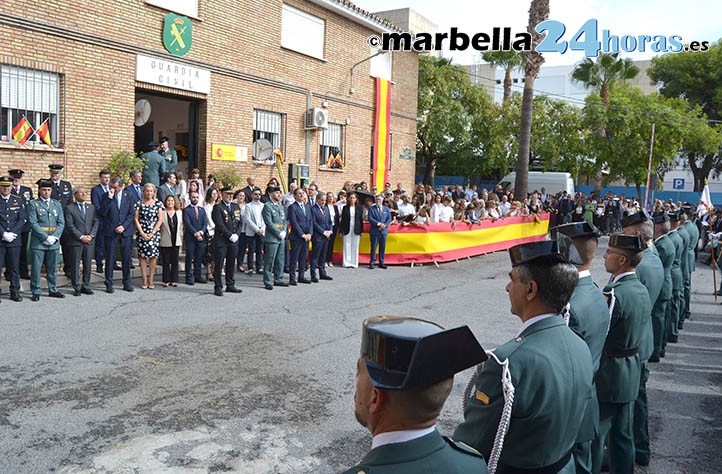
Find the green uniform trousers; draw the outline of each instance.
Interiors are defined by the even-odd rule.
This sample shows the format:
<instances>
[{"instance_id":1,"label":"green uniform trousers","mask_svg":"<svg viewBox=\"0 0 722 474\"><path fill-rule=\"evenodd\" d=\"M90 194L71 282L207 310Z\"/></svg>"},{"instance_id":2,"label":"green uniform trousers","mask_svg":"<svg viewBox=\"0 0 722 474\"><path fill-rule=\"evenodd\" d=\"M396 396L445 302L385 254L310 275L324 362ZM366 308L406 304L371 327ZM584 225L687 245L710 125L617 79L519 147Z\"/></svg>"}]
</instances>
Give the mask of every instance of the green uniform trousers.
<instances>
[{"instance_id":1,"label":"green uniform trousers","mask_svg":"<svg viewBox=\"0 0 722 474\"><path fill-rule=\"evenodd\" d=\"M664 353L664 349L666 344L667 332L667 317L671 300L662 300L661 296L655 303L653 308L652 317L654 344L652 356L660 357Z\"/></svg>"},{"instance_id":2,"label":"green uniform trousers","mask_svg":"<svg viewBox=\"0 0 722 474\"><path fill-rule=\"evenodd\" d=\"M673 285L673 293L672 298L670 301L668 312L669 316L667 328L667 336L673 335L677 337L679 333L678 326L680 318L683 314L682 304L683 306L683 293L682 291L683 279L680 274L672 273Z\"/></svg>"},{"instance_id":3,"label":"green uniform trousers","mask_svg":"<svg viewBox=\"0 0 722 474\"><path fill-rule=\"evenodd\" d=\"M600 402L599 434L592 443L593 459L593 472L597 474L601 472L601 464L604 457L604 443L609 433L608 457L610 474L634 474L635 450L633 436L633 408L634 402L618 403Z\"/></svg>"},{"instance_id":4,"label":"green uniform trousers","mask_svg":"<svg viewBox=\"0 0 722 474\"><path fill-rule=\"evenodd\" d=\"M641 367L641 372L638 396L634 403L634 415L633 430L635 450L635 462L646 467L649 463L651 453L650 449L648 425L648 410L646 384L649 378L649 371L648 362L643 361Z\"/></svg>"},{"instance_id":5,"label":"green uniform trousers","mask_svg":"<svg viewBox=\"0 0 722 474\"><path fill-rule=\"evenodd\" d=\"M283 271L285 255L283 247L283 242L270 242L266 241L264 244L264 250L265 254L264 259L264 273L263 277L264 285L271 285L275 282L283 282Z\"/></svg>"},{"instance_id":6,"label":"green uniform trousers","mask_svg":"<svg viewBox=\"0 0 722 474\"><path fill-rule=\"evenodd\" d=\"M49 293L57 292L57 266L59 253L59 249L49 250L35 249L31 249L32 260L31 279L31 291L33 295L39 295L42 289L41 282L41 269L43 264L45 264Z\"/></svg>"}]
</instances>

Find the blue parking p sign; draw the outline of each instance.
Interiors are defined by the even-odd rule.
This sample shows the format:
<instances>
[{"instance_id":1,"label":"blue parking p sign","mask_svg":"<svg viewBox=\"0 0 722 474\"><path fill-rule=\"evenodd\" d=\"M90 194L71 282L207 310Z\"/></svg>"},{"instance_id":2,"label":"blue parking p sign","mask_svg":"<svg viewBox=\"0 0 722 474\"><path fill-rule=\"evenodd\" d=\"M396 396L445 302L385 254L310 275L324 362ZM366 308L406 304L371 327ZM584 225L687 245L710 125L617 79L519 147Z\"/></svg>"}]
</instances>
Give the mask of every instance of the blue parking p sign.
<instances>
[{"instance_id":1,"label":"blue parking p sign","mask_svg":"<svg viewBox=\"0 0 722 474\"><path fill-rule=\"evenodd\" d=\"M683 190L684 188L684 184L685 180L682 178L676 178L674 179L673 180L673 189L676 190Z\"/></svg>"}]
</instances>

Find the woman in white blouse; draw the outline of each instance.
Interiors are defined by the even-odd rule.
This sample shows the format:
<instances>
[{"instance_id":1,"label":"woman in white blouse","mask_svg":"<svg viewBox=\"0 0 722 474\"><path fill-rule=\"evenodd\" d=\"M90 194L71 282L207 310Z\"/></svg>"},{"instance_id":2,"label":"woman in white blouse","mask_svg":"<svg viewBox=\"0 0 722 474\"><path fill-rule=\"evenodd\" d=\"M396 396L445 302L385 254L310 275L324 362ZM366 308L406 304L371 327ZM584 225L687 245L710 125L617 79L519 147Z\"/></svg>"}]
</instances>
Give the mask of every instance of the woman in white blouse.
<instances>
[{"instance_id":1,"label":"woman in white blouse","mask_svg":"<svg viewBox=\"0 0 722 474\"><path fill-rule=\"evenodd\" d=\"M207 235L206 243L207 247L206 254L213 254L213 240L215 232L215 224L211 218L214 205L218 202L218 190L214 187L209 187L206 193L204 206L208 222L206 231ZM213 281L213 275L214 265L211 259L206 266L206 274L208 281Z\"/></svg>"},{"instance_id":2,"label":"woman in white blouse","mask_svg":"<svg viewBox=\"0 0 722 474\"><path fill-rule=\"evenodd\" d=\"M439 219L439 213L443 207L441 194L436 194L434 197L433 205L431 206L430 217L432 223L436 223L440 222Z\"/></svg>"},{"instance_id":3,"label":"woman in white blouse","mask_svg":"<svg viewBox=\"0 0 722 474\"><path fill-rule=\"evenodd\" d=\"M348 193L347 203L343 208L339 225L340 231L343 236L343 266L347 268L358 268L359 245L360 237L363 227L362 219L363 209L358 203L358 199L355 193Z\"/></svg>"}]
</instances>

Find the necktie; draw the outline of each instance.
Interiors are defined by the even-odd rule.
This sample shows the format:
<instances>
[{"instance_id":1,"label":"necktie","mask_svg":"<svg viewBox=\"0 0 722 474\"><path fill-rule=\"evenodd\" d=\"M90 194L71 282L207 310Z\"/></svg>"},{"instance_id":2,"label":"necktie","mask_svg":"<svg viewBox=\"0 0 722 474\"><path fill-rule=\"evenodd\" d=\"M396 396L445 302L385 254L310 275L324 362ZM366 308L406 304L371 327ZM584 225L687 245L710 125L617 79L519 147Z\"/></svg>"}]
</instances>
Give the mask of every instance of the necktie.
<instances>
[{"instance_id":1,"label":"necktie","mask_svg":"<svg viewBox=\"0 0 722 474\"><path fill-rule=\"evenodd\" d=\"M199 219L199 215L198 208L197 206L194 206L195 214L197 220Z\"/></svg>"},{"instance_id":2,"label":"necktie","mask_svg":"<svg viewBox=\"0 0 722 474\"><path fill-rule=\"evenodd\" d=\"M306 212L305 205L301 204L298 205L301 207L301 208L304 215L305 216L306 216Z\"/></svg>"},{"instance_id":3,"label":"necktie","mask_svg":"<svg viewBox=\"0 0 722 474\"><path fill-rule=\"evenodd\" d=\"M86 204L83 203L79 204L80 209L83 216L85 219L86 213L85 205Z\"/></svg>"},{"instance_id":4,"label":"necktie","mask_svg":"<svg viewBox=\"0 0 722 474\"><path fill-rule=\"evenodd\" d=\"M140 186L136 185L135 184L135 189L139 199L142 198L141 189L140 191Z\"/></svg>"},{"instance_id":5,"label":"necktie","mask_svg":"<svg viewBox=\"0 0 722 474\"><path fill-rule=\"evenodd\" d=\"M119 193L116 198L117 205L117 209L120 210L121 206L121 197L120 193Z\"/></svg>"}]
</instances>

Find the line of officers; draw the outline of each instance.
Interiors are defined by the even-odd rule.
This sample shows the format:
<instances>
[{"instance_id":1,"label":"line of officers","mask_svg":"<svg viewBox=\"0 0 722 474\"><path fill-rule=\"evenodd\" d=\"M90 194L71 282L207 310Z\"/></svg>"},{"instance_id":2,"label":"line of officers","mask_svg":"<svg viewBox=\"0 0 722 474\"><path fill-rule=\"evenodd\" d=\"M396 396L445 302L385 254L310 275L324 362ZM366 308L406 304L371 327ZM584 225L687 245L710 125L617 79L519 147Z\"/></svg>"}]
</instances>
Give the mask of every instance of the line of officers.
<instances>
[{"instance_id":1,"label":"line of officers","mask_svg":"<svg viewBox=\"0 0 722 474\"><path fill-rule=\"evenodd\" d=\"M511 270L506 288L513 313L522 320L517 336L498 348L485 353L467 326L446 330L431 322L412 318L379 316L363 322L361 354L356 368L355 418L373 434L372 450L347 473L494 473L513 474L596 473L606 469L612 473L634 474L636 464L646 466L650 463L646 386L650 364L665 356L666 344L677 342L678 332L689 315L690 276L695 267L694 247L700 235L691 220L692 208L650 216L645 210L621 219L622 233L611 235L603 263L611 279L601 290L592 279L590 269L598 247L599 229L584 221L551 228L549 240L518 245L510 249ZM477 366L464 394L464 420L450 437L440 436L435 422L452 388L454 374L473 366Z\"/></svg>"},{"instance_id":2,"label":"line of officers","mask_svg":"<svg viewBox=\"0 0 722 474\"><path fill-rule=\"evenodd\" d=\"M71 182L61 180L63 165L50 164L50 179L37 180L38 198L34 199L32 189L21 184L24 172L18 169L8 170L9 176L0 177L0 266L10 283L10 299L21 302L19 278L31 278L32 301L39 301L41 290L41 269L45 265L49 297L65 298L57 287L57 265L61 247L64 260L64 271L71 280L75 296L94 293L89 286L92 259L97 241L106 258L105 275L106 292L113 293L113 274L116 251L120 246L123 275L123 290L133 291L130 275L133 227L134 205L141 197L140 173L131 173L132 183L124 189L119 178L93 188L94 202L100 202L98 208L86 202L87 194L84 188L73 189ZM245 221L238 205L233 200L233 188L227 187L220 190L222 199L215 205L210 216L198 203L198 196L190 196L191 204L183 210L184 238L186 249L186 284L206 283L201 273L207 242L206 232L210 219L216 225L212 246L214 261L214 294L218 296L228 293L240 293L234 278L237 244L245 224L252 227L260 241L257 253L257 272L263 259L264 288L271 290L276 286L286 286L334 279L326 272L325 261L328 245L332 245L333 222L325 203L325 194L318 195L318 202L307 202L306 193L301 189L295 190L296 201L286 210L282 202L281 188L272 186L267 189L271 199L264 204L255 198L247 204L252 211ZM25 251L29 241L32 260L30 276ZM284 267L289 268L289 282L283 280ZM310 279L305 278L305 271L310 266ZM309 263L309 243L313 245ZM287 256L287 241L291 247ZM103 271L99 261L97 271ZM82 276L80 270L81 260L83 264Z\"/></svg>"}]
</instances>

